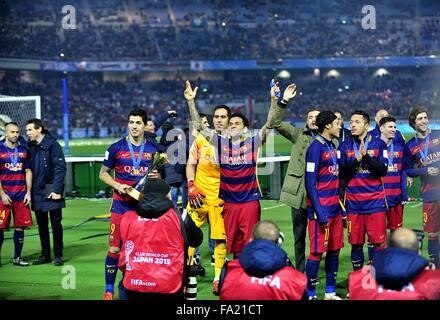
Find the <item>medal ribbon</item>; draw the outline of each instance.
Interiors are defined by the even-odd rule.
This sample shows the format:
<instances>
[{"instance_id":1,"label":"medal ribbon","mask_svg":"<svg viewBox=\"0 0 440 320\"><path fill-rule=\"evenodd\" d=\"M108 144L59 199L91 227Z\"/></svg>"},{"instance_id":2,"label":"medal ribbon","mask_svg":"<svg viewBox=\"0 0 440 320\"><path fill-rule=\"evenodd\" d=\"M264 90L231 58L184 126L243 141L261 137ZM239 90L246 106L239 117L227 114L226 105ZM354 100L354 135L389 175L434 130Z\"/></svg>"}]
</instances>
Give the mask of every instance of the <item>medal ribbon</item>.
<instances>
[{"instance_id":1,"label":"medal ribbon","mask_svg":"<svg viewBox=\"0 0 440 320\"><path fill-rule=\"evenodd\" d=\"M393 166L394 149L394 145L395 144L391 143L389 151L388 162L388 167Z\"/></svg>"},{"instance_id":2,"label":"medal ribbon","mask_svg":"<svg viewBox=\"0 0 440 320\"><path fill-rule=\"evenodd\" d=\"M353 137L353 148L355 153L356 159L359 155L359 151L355 141ZM372 136L367 135L364 146L364 150L367 151L368 149L369 140L368 138Z\"/></svg>"},{"instance_id":3,"label":"medal ribbon","mask_svg":"<svg viewBox=\"0 0 440 320\"><path fill-rule=\"evenodd\" d=\"M128 135L127 137L127 142L131 157L134 169L134 170L138 170L139 167L142 159L142 155L144 150L145 142L144 140L142 141L137 159L136 159L133 148L132 144L130 141L130 139Z\"/></svg>"},{"instance_id":4,"label":"medal ribbon","mask_svg":"<svg viewBox=\"0 0 440 320\"><path fill-rule=\"evenodd\" d=\"M18 151L17 147L14 147L14 158L12 155L10 151L9 146L8 148L5 142L4 145L6 148L10 159L15 169L17 167L18 159Z\"/></svg>"},{"instance_id":5,"label":"medal ribbon","mask_svg":"<svg viewBox=\"0 0 440 320\"><path fill-rule=\"evenodd\" d=\"M336 174L337 170L337 157L335 154L335 147L334 149L333 145L329 146L326 141L322 136L319 135L315 138L318 140L324 144L325 144L327 148L330 153L333 164L334 171Z\"/></svg>"},{"instance_id":6,"label":"medal ribbon","mask_svg":"<svg viewBox=\"0 0 440 320\"><path fill-rule=\"evenodd\" d=\"M422 152L421 148L419 148L419 152L421 157L423 161L427 161L427 160L429 145L430 134L428 134L426 138L425 143L424 152ZM415 139L417 146L419 146L419 144L418 139L416 134Z\"/></svg>"}]
</instances>

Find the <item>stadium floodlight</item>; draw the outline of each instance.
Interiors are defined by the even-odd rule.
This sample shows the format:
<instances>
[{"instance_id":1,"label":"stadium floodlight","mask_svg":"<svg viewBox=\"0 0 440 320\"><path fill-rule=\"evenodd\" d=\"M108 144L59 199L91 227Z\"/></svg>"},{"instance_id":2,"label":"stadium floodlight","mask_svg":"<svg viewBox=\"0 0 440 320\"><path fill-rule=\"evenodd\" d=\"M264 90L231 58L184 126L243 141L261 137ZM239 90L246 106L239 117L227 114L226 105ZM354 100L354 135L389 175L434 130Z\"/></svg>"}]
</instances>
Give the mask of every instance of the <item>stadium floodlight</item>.
<instances>
[{"instance_id":1,"label":"stadium floodlight","mask_svg":"<svg viewBox=\"0 0 440 320\"><path fill-rule=\"evenodd\" d=\"M377 69L375 73L374 72L373 76L376 77L387 75L389 74L388 70L384 68L381 68Z\"/></svg>"},{"instance_id":2,"label":"stadium floodlight","mask_svg":"<svg viewBox=\"0 0 440 320\"><path fill-rule=\"evenodd\" d=\"M277 76L279 78L286 79L290 78L291 75L289 71L285 70L283 70L279 72Z\"/></svg>"},{"instance_id":3,"label":"stadium floodlight","mask_svg":"<svg viewBox=\"0 0 440 320\"><path fill-rule=\"evenodd\" d=\"M332 69L328 71L326 75L326 77L332 77L337 78L341 76L340 71L339 73L336 69Z\"/></svg>"},{"instance_id":4,"label":"stadium floodlight","mask_svg":"<svg viewBox=\"0 0 440 320\"><path fill-rule=\"evenodd\" d=\"M320 69L319 68L315 68L314 71L314 75L315 77L319 77L320 75Z\"/></svg>"}]
</instances>

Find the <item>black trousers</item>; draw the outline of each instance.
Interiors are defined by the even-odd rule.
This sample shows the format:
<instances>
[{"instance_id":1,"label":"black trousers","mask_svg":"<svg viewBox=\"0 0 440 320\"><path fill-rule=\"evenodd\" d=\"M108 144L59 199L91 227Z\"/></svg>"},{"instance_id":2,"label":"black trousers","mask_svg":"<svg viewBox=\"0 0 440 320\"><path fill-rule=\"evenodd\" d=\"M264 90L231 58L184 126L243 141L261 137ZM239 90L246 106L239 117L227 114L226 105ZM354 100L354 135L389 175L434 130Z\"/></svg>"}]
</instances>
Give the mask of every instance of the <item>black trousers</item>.
<instances>
[{"instance_id":1,"label":"black trousers","mask_svg":"<svg viewBox=\"0 0 440 320\"><path fill-rule=\"evenodd\" d=\"M300 272L304 273L305 269L305 263L306 259L305 256L306 238L308 218L306 209L301 209L291 208L291 213L293 225L294 246L295 262L295 268Z\"/></svg>"},{"instance_id":2,"label":"black trousers","mask_svg":"<svg viewBox=\"0 0 440 320\"><path fill-rule=\"evenodd\" d=\"M61 222L62 218L62 209L56 209L58 210L46 211L35 211L35 215L37 220L42 251L42 255L49 258L51 257L50 252L50 242L48 224L48 213L49 213L51 224L53 236L54 255L61 258L63 255L63 231Z\"/></svg>"}]
</instances>

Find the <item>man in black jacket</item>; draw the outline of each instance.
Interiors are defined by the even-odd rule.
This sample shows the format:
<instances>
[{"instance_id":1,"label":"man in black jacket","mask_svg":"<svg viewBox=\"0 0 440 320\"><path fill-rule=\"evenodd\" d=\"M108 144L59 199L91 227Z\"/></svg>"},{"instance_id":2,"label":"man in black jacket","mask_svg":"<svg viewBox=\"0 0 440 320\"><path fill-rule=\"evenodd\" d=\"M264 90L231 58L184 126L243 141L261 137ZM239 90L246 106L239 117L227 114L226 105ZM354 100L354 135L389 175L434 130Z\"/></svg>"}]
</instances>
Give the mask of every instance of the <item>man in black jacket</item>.
<instances>
[{"instance_id":1,"label":"man in black jacket","mask_svg":"<svg viewBox=\"0 0 440 320\"><path fill-rule=\"evenodd\" d=\"M65 206L65 200L63 196L64 186L64 181L66 173L66 164L63 152L61 147L54 137L44 128L43 122L40 119L34 118L27 121L26 132L29 141L28 146L30 153L30 163L33 176L31 200L31 207L35 212L38 226L42 252L41 256L32 263L35 265L42 264L51 262L49 233L48 224L48 214L49 212L53 235L54 254L55 258L54 263L57 267L63 265L63 233L61 221L62 219L62 210Z\"/></svg>"}]
</instances>

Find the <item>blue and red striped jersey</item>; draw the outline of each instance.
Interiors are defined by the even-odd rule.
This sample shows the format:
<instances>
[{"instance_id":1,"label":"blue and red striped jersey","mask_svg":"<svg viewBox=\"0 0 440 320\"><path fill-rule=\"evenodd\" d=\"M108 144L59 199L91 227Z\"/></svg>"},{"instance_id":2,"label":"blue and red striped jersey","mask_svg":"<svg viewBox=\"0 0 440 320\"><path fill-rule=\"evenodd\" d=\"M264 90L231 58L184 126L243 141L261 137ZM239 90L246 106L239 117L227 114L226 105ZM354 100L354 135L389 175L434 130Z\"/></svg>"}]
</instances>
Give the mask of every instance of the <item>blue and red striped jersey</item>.
<instances>
[{"instance_id":1,"label":"blue and red striped jersey","mask_svg":"<svg viewBox=\"0 0 440 320\"><path fill-rule=\"evenodd\" d=\"M125 137L112 144L105 153L105 158L103 162L104 166L114 169L116 182L131 186L135 186L141 179L144 176L148 173L148 169L151 165L154 158L154 155L157 150L154 146L144 139L144 149L137 173L134 167L134 163L128 144L128 136ZM111 212L119 214L123 214L128 211L136 210L138 202L128 195L121 195L115 190L113 194L113 198ZM135 159L138 159L141 146L136 146L132 145Z\"/></svg>"},{"instance_id":2,"label":"blue and red striped jersey","mask_svg":"<svg viewBox=\"0 0 440 320\"><path fill-rule=\"evenodd\" d=\"M428 167L433 167L440 168L440 130L432 130L429 135L429 141L427 148L426 149L426 144L428 137L424 138L420 138L414 137L407 142L407 145L410 151L413 161L418 167L418 169L411 169L407 170L408 176L420 176L422 187L422 197L424 202L431 202L440 200L440 180L439 176L432 176L428 174Z\"/></svg>"},{"instance_id":3,"label":"blue and red striped jersey","mask_svg":"<svg viewBox=\"0 0 440 320\"><path fill-rule=\"evenodd\" d=\"M369 169L367 164L362 160L353 177L347 182L346 187L345 201L347 212L357 214L370 213L382 211L386 211L387 208L383 183L381 178L372 174ZM340 171L345 170L347 166L352 166L356 158L355 150L359 150L359 142L353 138L344 141L339 147L339 157ZM365 146L368 140L367 154L372 158L387 167L387 147L384 141L374 138L370 135L366 136Z\"/></svg>"},{"instance_id":4,"label":"blue and red striped jersey","mask_svg":"<svg viewBox=\"0 0 440 320\"><path fill-rule=\"evenodd\" d=\"M220 165L220 192L219 197L226 202L235 203L245 203L260 199L261 197L257 176L257 167L258 149L261 144L261 140L258 136L254 136L240 139L240 143L232 143L231 139L216 135L213 140L217 142L216 146Z\"/></svg>"},{"instance_id":5,"label":"blue and red striped jersey","mask_svg":"<svg viewBox=\"0 0 440 320\"><path fill-rule=\"evenodd\" d=\"M17 146L17 156L14 150L9 148L3 143L0 146L0 179L2 187L5 193L10 197L12 201L23 201L27 190L25 175L25 170L30 169L29 156L28 150L24 146L20 145ZM14 167L13 160L13 158L17 157L17 162Z\"/></svg>"},{"instance_id":6,"label":"blue and red striped jersey","mask_svg":"<svg viewBox=\"0 0 440 320\"><path fill-rule=\"evenodd\" d=\"M336 149L333 143L324 139L322 136L318 136L309 147L306 154L305 184L307 192L307 210L309 219L313 220L317 219L319 223L326 223L329 217L333 217L343 213L339 203L339 168Z\"/></svg>"},{"instance_id":7,"label":"blue and red striped jersey","mask_svg":"<svg viewBox=\"0 0 440 320\"><path fill-rule=\"evenodd\" d=\"M399 139L396 143L393 138L393 141L391 145L387 146L388 158L388 168L387 175L383 179L388 206L391 208L399 204L403 201L407 201L406 186L406 176L405 171L409 165L409 151L406 144L399 142Z\"/></svg>"}]
</instances>

